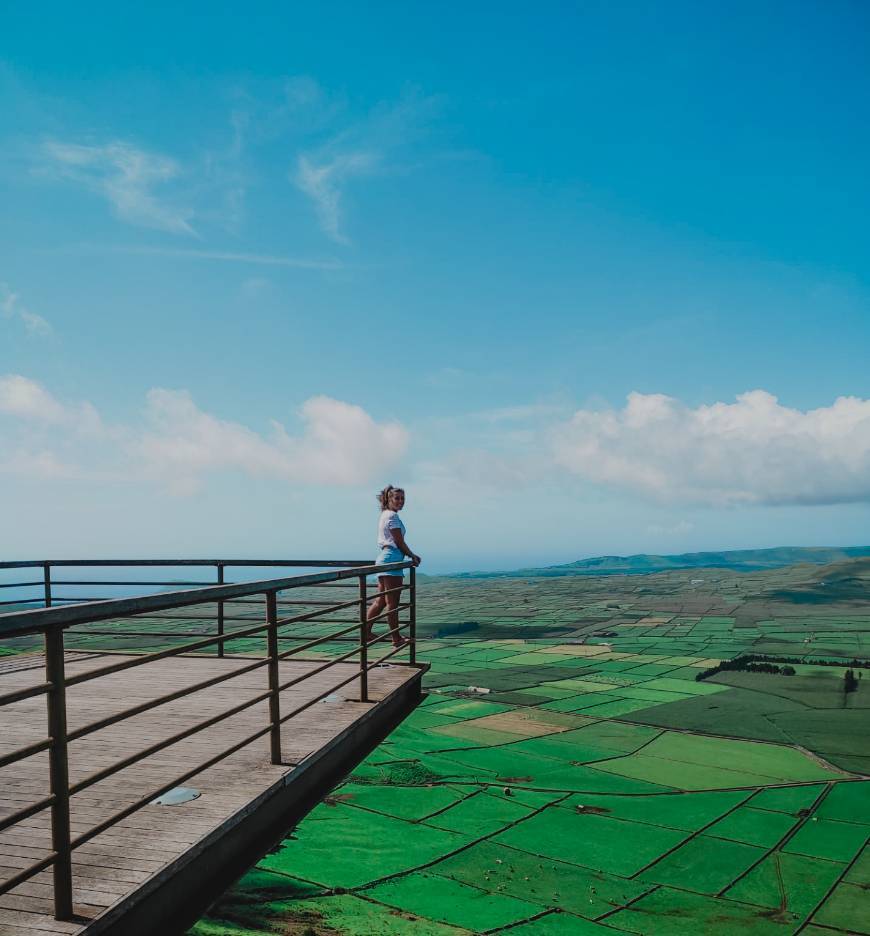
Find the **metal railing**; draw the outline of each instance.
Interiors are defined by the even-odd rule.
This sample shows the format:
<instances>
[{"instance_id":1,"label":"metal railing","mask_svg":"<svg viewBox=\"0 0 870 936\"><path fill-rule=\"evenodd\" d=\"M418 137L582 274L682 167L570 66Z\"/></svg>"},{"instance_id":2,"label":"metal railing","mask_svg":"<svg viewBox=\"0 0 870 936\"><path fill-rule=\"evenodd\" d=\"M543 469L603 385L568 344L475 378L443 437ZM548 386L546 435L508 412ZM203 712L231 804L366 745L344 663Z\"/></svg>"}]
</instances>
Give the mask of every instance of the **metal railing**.
<instances>
[{"instance_id":1,"label":"metal railing","mask_svg":"<svg viewBox=\"0 0 870 936\"><path fill-rule=\"evenodd\" d=\"M0 755L0 769L40 753L48 752L49 795L0 817L0 832L50 809L51 851L43 857L0 883L0 896L52 866L55 919L71 919L73 912L72 852L170 790L268 734L271 763L281 765L281 725L344 686L359 681L360 701L369 702L368 672L407 648L411 667L416 665L416 575L411 561L377 567L367 562L299 560L47 560L0 562L0 570L38 568L43 572L40 582L2 583L6 588L41 588L40 608L0 614L0 640L41 634L45 656L45 680L0 696L0 709L44 694L46 701L48 736ZM266 656L166 694L101 717L73 730L68 729L66 710L68 688L134 668L214 647L223 658L225 644L265 634ZM74 837L70 820L70 797L167 748L265 701L268 705L268 723L205 761L185 767L184 772ZM200 692L261 668L268 670L265 690L71 783L69 775L69 745L90 734L196 692ZM53 597L52 587L118 585L160 587L179 582L79 580L52 580L51 570L58 567L120 567L215 566L219 585L201 584L194 589L115 599L79 601ZM67 675L65 671L65 631L93 636L182 638L197 637L195 641L151 652L137 653L92 670ZM84 630L85 626L107 621L160 617L162 612L215 604L217 631L206 636L185 631ZM280 693L334 666L354 660L359 659L352 673L288 711L282 711ZM367 575L407 569L410 576L380 594L399 594L397 606L367 620L368 599ZM298 676L282 682L279 663L296 654L338 640L353 644ZM332 570L269 580L224 583L226 567L251 567L328 567ZM408 630L408 641L371 661L368 649L394 635L393 631L369 638L370 626L394 612L408 612L405 620L399 619L399 631ZM358 592L350 599L337 602L320 599L278 599L281 593L301 594L302 589L351 588ZM307 622L345 625L334 631L301 640L280 630ZM250 600L264 601L263 618L231 631L225 628L227 621L251 622ZM282 617L281 612L301 605L314 608ZM337 619L332 615L356 609L354 617ZM289 650L279 650L280 641L297 640ZM244 614L224 614L238 605Z\"/></svg>"}]
</instances>

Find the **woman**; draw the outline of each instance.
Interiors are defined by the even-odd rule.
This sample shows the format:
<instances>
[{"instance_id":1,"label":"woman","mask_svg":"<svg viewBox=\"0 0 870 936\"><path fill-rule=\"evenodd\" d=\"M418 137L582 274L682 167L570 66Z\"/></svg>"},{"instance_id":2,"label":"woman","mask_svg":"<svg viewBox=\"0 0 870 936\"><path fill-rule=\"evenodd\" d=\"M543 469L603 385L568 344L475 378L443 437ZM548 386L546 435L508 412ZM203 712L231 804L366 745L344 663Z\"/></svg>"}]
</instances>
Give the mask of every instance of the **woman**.
<instances>
[{"instance_id":1,"label":"woman","mask_svg":"<svg viewBox=\"0 0 870 936\"><path fill-rule=\"evenodd\" d=\"M377 494L381 510L378 526L378 538L379 554L376 560L376 566L403 561L403 556L411 559L415 567L421 563L421 558L411 551L404 539L405 527L398 515L405 503L405 493L403 489L389 485ZM393 646L399 648L408 642L400 634L397 608L399 603L401 592L396 590L402 583L404 574L402 569L388 571L378 575L378 594L367 612L369 641L373 638L372 620L382 613L386 605L388 612L387 617Z\"/></svg>"}]
</instances>

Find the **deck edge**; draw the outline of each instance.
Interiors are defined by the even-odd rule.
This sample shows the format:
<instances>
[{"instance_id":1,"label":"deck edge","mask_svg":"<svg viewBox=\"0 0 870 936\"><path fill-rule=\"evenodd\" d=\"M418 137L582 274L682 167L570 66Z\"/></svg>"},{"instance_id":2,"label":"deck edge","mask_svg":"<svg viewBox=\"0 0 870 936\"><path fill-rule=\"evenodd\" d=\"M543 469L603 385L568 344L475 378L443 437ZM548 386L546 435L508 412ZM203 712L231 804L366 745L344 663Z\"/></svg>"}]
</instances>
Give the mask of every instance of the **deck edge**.
<instances>
[{"instance_id":1,"label":"deck edge","mask_svg":"<svg viewBox=\"0 0 870 936\"><path fill-rule=\"evenodd\" d=\"M422 677L429 664L417 664L415 673L319 750L313 753L175 860L82 929L79 936L152 936L156 931L168 936L184 933L212 903L274 846L381 742L422 701Z\"/></svg>"}]
</instances>

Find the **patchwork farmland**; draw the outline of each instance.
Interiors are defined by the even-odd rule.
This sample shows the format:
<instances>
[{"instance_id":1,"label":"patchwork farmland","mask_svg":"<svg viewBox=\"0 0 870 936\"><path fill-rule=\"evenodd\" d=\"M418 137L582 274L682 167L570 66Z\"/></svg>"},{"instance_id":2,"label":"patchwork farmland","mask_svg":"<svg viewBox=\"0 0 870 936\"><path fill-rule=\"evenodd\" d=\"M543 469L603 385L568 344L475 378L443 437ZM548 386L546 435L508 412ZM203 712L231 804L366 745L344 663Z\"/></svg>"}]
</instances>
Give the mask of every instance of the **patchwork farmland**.
<instances>
[{"instance_id":1,"label":"patchwork farmland","mask_svg":"<svg viewBox=\"0 0 870 936\"><path fill-rule=\"evenodd\" d=\"M793 934L870 933L870 690L862 665L870 656L867 559L823 567L801 566L755 573L710 570L630 576L424 580L422 585L419 658L431 662L425 702L190 931L191 936L250 936L267 933L446 936L474 933L550 936L597 934ZM720 662L747 653L792 660L793 675L725 670L697 679ZM844 691L846 668L854 668L858 691ZM343 651L338 645L318 648L325 656Z\"/></svg>"}]
</instances>

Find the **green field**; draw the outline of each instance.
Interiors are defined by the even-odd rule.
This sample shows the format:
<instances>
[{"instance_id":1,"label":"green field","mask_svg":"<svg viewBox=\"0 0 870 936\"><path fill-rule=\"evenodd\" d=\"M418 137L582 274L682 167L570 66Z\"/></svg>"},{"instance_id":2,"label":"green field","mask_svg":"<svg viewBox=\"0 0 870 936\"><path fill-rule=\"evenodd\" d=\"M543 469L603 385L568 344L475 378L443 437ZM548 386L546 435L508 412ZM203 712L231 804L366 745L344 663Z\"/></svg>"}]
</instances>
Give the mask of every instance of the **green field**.
<instances>
[{"instance_id":1,"label":"green field","mask_svg":"<svg viewBox=\"0 0 870 936\"><path fill-rule=\"evenodd\" d=\"M827 603L804 601L805 594L843 569L802 567L748 573L708 570L633 576L426 580L420 591L420 658L431 662L425 702L340 786L191 930L191 936L274 934L511 934L515 936L594 934L870 933L870 692L870 683L845 696L842 667L817 664L870 656L870 603L831 590ZM699 683L694 676L720 659L751 651L805 658L794 677L728 671ZM867 560L854 560L854 572L866 584Z\"/></svg>"}]
</instances>

